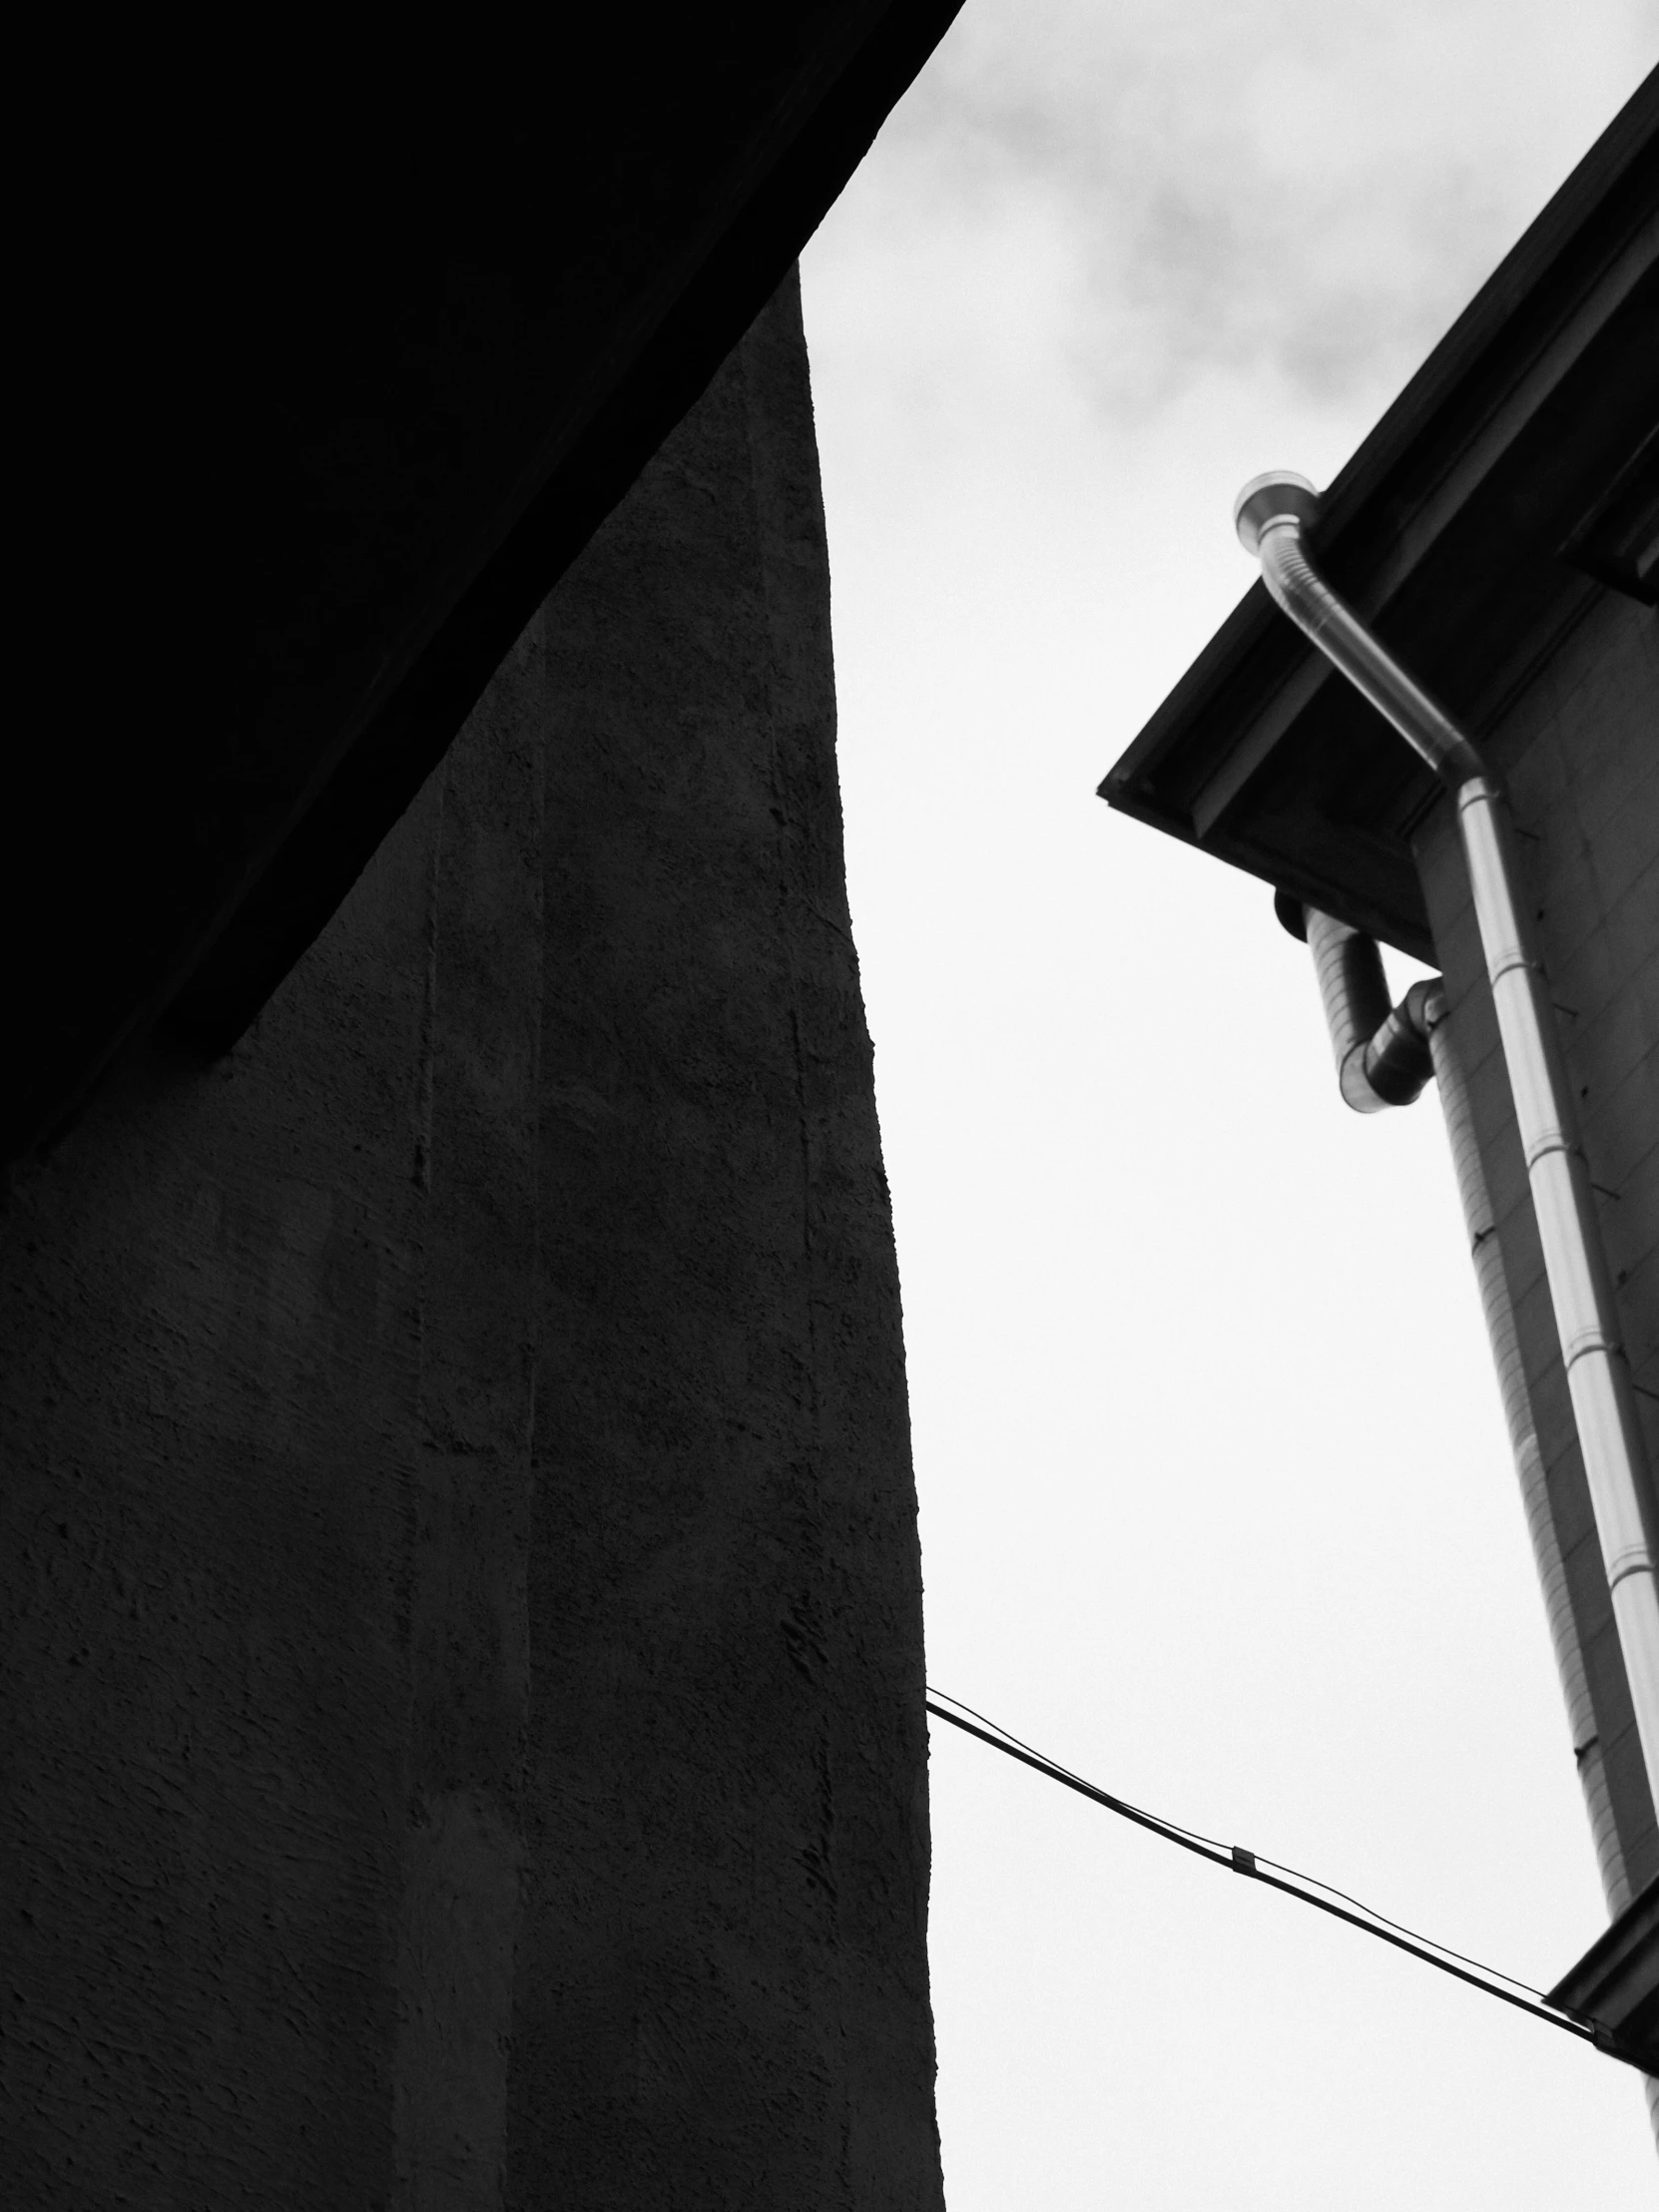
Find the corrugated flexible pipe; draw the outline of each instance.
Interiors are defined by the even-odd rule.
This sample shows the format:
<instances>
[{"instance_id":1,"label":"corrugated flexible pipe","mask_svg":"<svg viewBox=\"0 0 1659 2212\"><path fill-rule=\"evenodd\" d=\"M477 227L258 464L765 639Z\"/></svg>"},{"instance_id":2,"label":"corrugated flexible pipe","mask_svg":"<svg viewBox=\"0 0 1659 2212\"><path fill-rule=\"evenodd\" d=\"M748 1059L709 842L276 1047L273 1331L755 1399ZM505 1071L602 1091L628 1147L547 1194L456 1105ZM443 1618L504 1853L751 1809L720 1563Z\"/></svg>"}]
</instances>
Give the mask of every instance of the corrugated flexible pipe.
<instances>
[{"instance_id":1,"label":"corrugated flexible pipe","mask_svg":"<svg viewBox=\"0 0 1659 2212\"><path fill-rule=\"evenodd\" d=\"M1659 1810L1659 1547L1653 1539L1643 1450L1597 1221L1542 971L1519 881L1504 797L1474 746L1319 575L1306 550L1304 529L1319 517L1318 495L1305 478L1278 471L1253 480L1239 495L1234 516L1241 540L1261 561L1264 580L1274 600L1438 775L1452 794L1524 1157L1576 1427L1652 1801Z\"/></svg>"},{"instance_id":2,"label":"corrugated flexible pipe","mask_svg":"<svg viewBox=\"0 0 1659 2212\"><path fill-rule=\"evenodd\" d=\"M1466 1085L1440 978L1415 983L1391 1010L1377 942L1350 925L1280 892L1276 903L1282 922L1311 945L1343 1097L1356 1111L1369 1112L1414 1099L1431 1071L1436 1082L1516 1472L1609 1916L1615 1919L1631 1902L1632 1893L1613 1811L1585 1665L1550 1506L1529 1392Z\"/></svg>"},{"instance_id":3,"label":"corrugated flexible pipe","mask_svg":"<svg viewBox=\"0 0 1659 2212\"><path fill-rule=\"evenodd\" d=\"M1373 939L1317 909L1304 908L1304 930L1311 949L1337 1063L1340 1090L1345 1102L1359 1112L1370 1113L1413 1102L1433 1072L1426 1016L1427 983L1415 983L1397 1008L1391 1009L1380 951Z\"/></svg>"}]
</instances>

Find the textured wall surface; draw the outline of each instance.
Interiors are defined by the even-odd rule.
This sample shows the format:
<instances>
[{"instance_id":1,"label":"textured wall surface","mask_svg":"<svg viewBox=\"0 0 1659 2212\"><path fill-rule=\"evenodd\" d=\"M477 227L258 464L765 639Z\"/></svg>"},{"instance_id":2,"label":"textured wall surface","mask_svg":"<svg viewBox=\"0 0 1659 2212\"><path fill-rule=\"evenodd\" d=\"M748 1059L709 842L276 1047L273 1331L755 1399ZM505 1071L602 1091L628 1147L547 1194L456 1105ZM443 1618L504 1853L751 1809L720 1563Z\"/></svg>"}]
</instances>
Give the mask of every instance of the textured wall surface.
<instances>
[{"instance_id":1,"label":"textured wall surface","mask_svg":"<svg viewBox=\"0 0 1659 2212\"><path fill-rule=\"evenodd\" d=\"M1510 791L1569 1074L1577 1092L1586 1159L1601 1196L1601 1220L1652 1468L1659 1466L1659 628L1651 609L1606 590L1510 705L1488 747ZM1547 1475L1555 1527L1568 1575L1629 1886L1634 1892L1659 1875L1659 1844L1580 1458L1497 1033L1450 808L1438 804L1419 840L1419 857L1460 1051L1465 1061Z\"/></svg>"},{"instance_id":2,"label":"textured wall surface","mask_svg":"<svg viewBox=\"0 0 1659 2212\"><path fill-rule=\"evenodd\" d=\"M919 1587L894 1258L840 860L825 548L799 306L783 292L519 644L438 773L233 1058L213 1068L151 1049L11 1192L1 1226L6 1982L0 2077L12 2202L58 2206L217 2207L934 2207L940 2201L924 1954L926 1832Z\"/></svg>"}]
</instances>

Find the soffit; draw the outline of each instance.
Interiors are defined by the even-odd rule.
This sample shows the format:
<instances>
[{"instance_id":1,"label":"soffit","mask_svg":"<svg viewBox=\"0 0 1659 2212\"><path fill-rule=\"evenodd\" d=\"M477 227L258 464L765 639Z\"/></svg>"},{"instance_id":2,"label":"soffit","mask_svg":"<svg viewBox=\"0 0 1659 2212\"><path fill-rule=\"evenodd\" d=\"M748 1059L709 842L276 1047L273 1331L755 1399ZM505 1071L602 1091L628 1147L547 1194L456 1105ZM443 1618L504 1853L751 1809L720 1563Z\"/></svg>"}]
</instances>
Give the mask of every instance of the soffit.
<instances>
[{"instance_id":1,"label":"soffit","mask_svg":"<svg viewBox=\"0 0 1659 2212\"><path fill-rule=\"evenodd\" d=\"M212 1051L234 1040L313 938L436 762L527 620L768 299L952 17L960 0L812 0L787 10L750 1L716 10L569 10L421 25L250 16L212 37L146 19L41 63L32 82L55 220L33 230L17 319L35 386L18 414L48 476L38 514L17 527L36 610L13 624L52 692L9 793L5 879L11 903L13 1077L0 1108L0 1152L10 1156L62 1126L120 1047L158 1022Z\"/></svg>"}]
</instances>

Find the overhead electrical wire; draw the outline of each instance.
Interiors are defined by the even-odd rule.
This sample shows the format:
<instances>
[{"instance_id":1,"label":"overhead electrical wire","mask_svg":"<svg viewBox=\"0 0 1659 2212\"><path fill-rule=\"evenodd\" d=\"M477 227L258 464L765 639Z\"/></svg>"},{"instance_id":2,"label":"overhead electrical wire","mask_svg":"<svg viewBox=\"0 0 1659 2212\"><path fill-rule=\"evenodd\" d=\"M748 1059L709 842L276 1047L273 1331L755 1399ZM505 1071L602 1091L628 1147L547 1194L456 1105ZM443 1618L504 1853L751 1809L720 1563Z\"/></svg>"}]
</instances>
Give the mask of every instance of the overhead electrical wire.
<instances>
[{"instance_id":1,"label":"overhead electrical wire","mask_svg":"<svg viewBox=\"0 0 1659 2212\"><path fill-rule=\"evenodd\" d=\"M1258 1867L1265 1866L1354 1907L1371 1922L1377 1922L1404 1936L1427 1945L1435 1952L1474 1968L1495 1980L1507 1983L1529 1996L1548 2003L1543 1993L1482 1962L1425 1937L1366 1906L1363 1902L1329 1884L1256 1854L1244 1853L1242 1857L1252 1860ZM1171 1840L1185 1840L1188 1844L1204 1847L1204 1855L1236 1867L1234 1860L1234 1848L1162 1818L1128 1806L1124 1801L1112 1799L1112 1807L1165 1835ZM1107 1795L1043 1755L974 1709L942 1692L930 1691L929 1696L945 1697L948 1703L995 1731L995 1736L1029 1754L1042 1771L1050 1771L1052 1778L1063 1779L1071 1786L1081 1786L1086 1793L1105 1799ZM1552 2009L1551 2018L1559 2016L1559 2007ZM953 1715L942 1713L938 1717L952 1719ZM994 1748L1004 1748L999 1740Z\"/></svg>"},{"instance_id":2,"label":"overhead electrical wire","mask_svg":"<svg viewBox=\"0 0 1659 2212\"><path fill-rule=\"evenodd\" d=\"M1117 1797L1061 1766L972 1708L929 1686L925 1695L928 1713L1125 1819L1202 1858L1297 1899L1646 2073L1653 2072L1653 2058L1630 2047L1599 2021L1568 2011L1528 1984L1403 1927L1332 1886L1239 1846L1225 1845Z\"/></svg>"}]
</instances>

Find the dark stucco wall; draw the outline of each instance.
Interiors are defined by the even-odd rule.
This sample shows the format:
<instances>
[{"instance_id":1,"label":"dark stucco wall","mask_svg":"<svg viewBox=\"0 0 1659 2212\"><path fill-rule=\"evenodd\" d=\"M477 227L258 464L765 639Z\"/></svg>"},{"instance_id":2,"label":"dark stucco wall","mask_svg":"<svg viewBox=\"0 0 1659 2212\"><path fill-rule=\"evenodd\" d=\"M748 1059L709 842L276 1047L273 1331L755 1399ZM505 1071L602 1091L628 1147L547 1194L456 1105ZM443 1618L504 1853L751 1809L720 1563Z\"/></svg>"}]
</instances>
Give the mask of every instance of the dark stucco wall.
<instances>
[{"instance_id":1,"label":"dark stucco wall","mask_svg":"<svg viewBox=\"0 0 1659 2212\"><path fill-rule=\"evenodd\" d=\"M1588 1170L1601 1192L1601 1223L1652 1468L1659 1463L1659 745L1655 741L1659 638L1652 609L1605 589L1509 702L1488 743L1510 792L1569 1075L1576 1090ZM1629 1885L1633 1893L1659 1875L1659 1843L1573 1421L1491 1001L1450 808L1441 802L1419 838L1419 859L1477 1126L1520 1343Z\"/></svg>"},{"instance_id":2,"label":"dark stucco wall","mask_svg":"<svg viewBox=\"0 0 1659 2212\"><path fill-rule=\"evenodd\" d=\"M840 860L825 548L799 305L787 287L516 647L457 743L322 936L228 1062L141 1054L51 1157L19 1176L0 1224L4 1543L5 2132L17 2203L162 2207L935 2207L940 2200L923 1942L927 1862L919 1591L893 1250Z\"/></svg>"}]
</instances>

